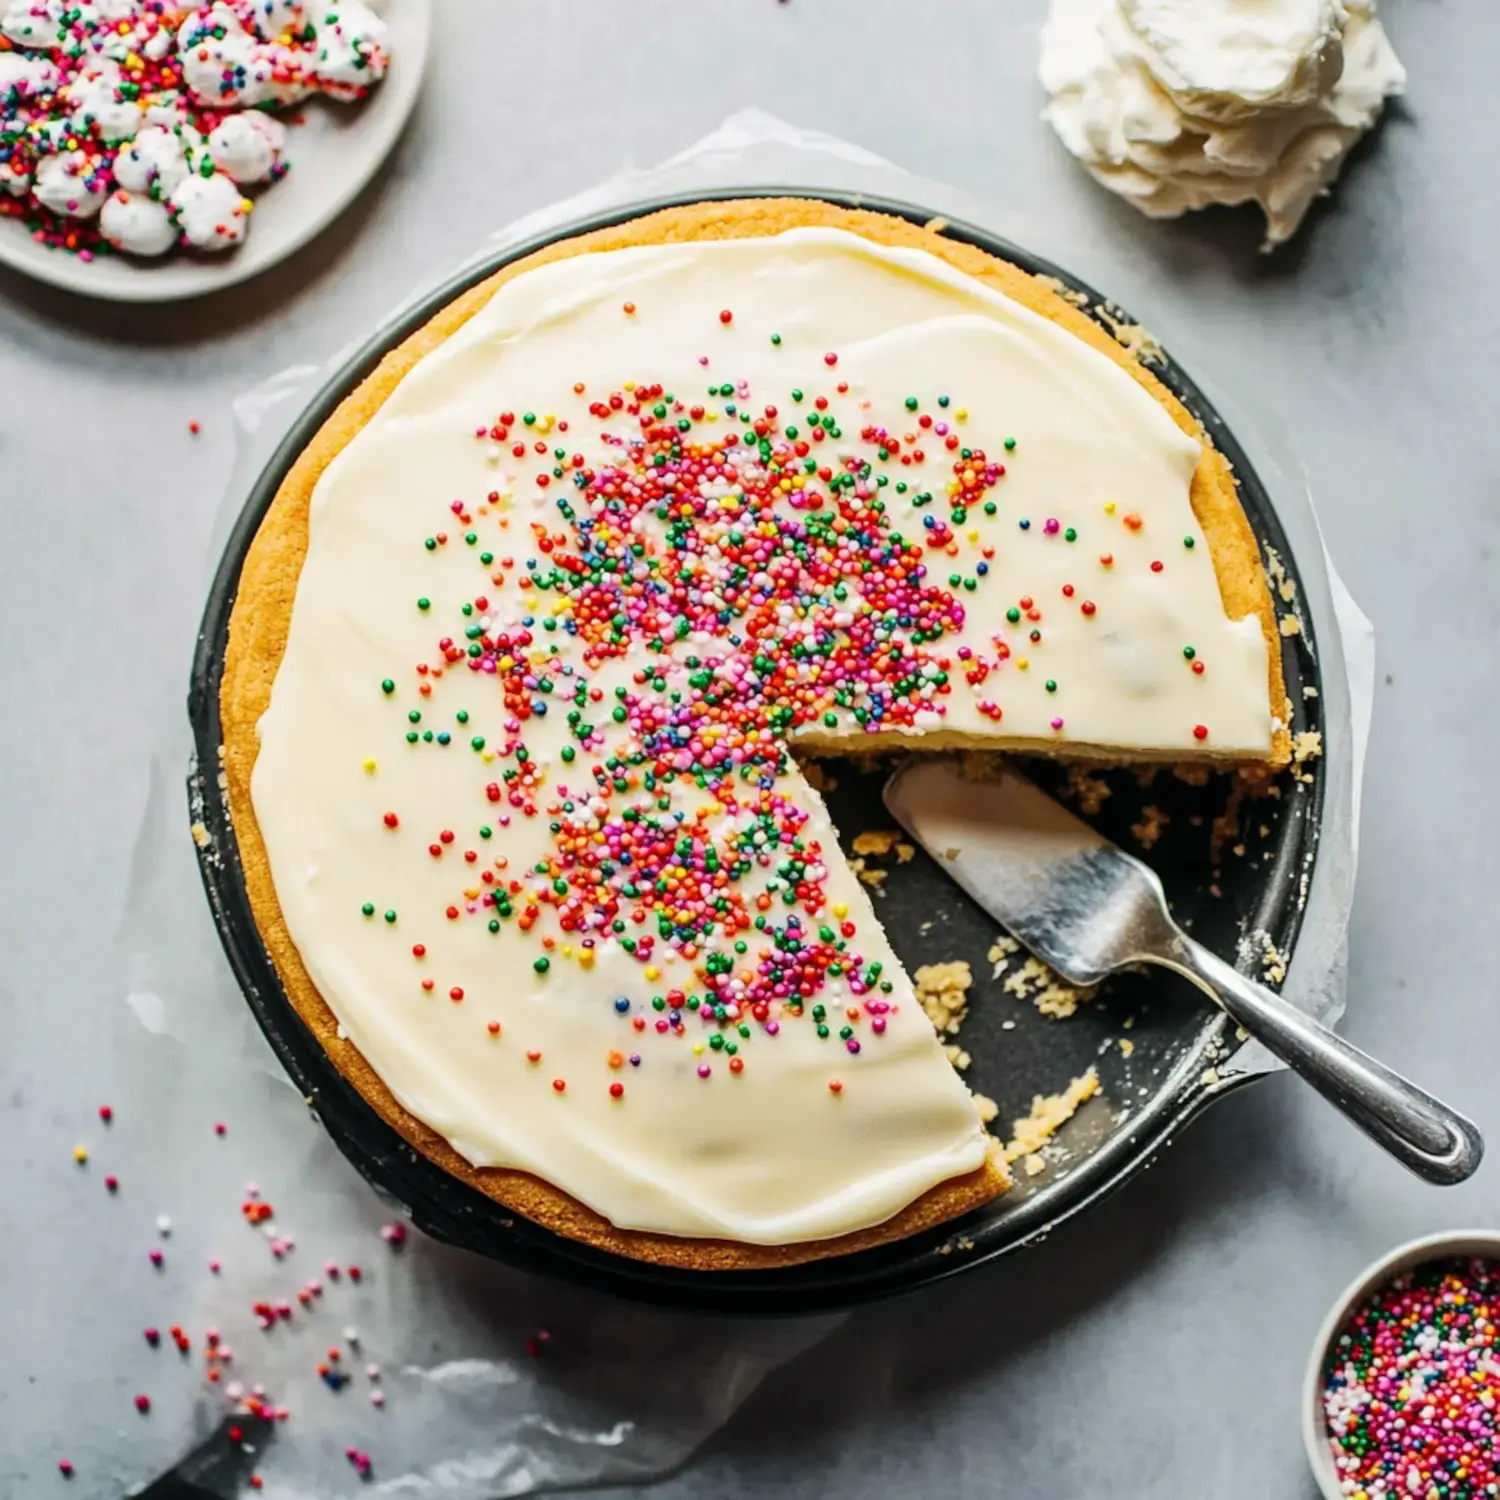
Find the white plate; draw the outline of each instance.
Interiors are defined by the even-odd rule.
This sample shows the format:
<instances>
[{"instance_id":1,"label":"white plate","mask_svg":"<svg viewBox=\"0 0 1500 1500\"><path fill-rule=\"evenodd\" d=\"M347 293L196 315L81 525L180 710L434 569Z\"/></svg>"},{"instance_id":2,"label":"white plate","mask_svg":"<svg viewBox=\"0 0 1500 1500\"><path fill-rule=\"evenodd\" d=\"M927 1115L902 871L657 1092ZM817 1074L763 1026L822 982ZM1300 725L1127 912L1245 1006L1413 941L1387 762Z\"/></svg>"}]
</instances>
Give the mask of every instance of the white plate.
<instances>
[{"instance_id":1,"label":"white plate","mask_svg":"<svg viewBox=\"0 0 1500 1500\"><path fill-rule=\"evenodd\" d=\"M20 219L0 218L0 263L66 290L117 301L150 302L186 299L210 293L257 275L303 246L332 222L366 186L389 154L416 102L424 70L432 22L432 0L374 0L389 24L390 69L385 79L364 102L341 104L319 98L301 105L303 122L290 129L286 159L292 169L283 181L254 191L256 202L247 238L240 248L209 258L176 250L154 262L107 253L87 262L72 253L36 243Z\"/></svg>"}]
</instances>

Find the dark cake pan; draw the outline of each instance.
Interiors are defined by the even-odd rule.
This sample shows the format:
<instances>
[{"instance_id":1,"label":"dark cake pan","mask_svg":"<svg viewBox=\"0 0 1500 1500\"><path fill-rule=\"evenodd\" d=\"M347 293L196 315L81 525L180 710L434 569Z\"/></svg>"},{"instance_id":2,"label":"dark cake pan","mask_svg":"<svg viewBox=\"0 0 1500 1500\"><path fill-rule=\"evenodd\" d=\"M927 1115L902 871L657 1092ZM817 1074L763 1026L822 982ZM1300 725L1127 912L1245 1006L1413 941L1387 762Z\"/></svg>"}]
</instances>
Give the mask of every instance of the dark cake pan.
<instances>
[{"instance_id":1,"label":"dark cake pan","mask_svg":"<svg viewBox=\"0 0 1500 1500\"><path fill-rule=\"evenodd\" d=\"M743 1315L818 1312L914 1289L1018 1250L1129 1181L1212 1101L1255 1074L1221 1070L1239 1045L1230 1022L1181 981L1161 972L1124 976L1066 1020L1052 1019L993 979L987 957L997 926L925 856L879 862L890 871L876 911L907 967L964 957L976 974L960 1042L971 1058L966 1081L999 1104L1001 1122L1026 1114L1034 1096L1053 1094L1092 1065L1099 1071L1100 1091L1061 1132L1044 1168L1002 1198L948 1225L883 1247L795 1267L753 1272L686 1271L639 1263L573 1242L518 1216L438 1167L399 1138L342 1076L293 1009L260 940L248 903L234 830L219 782L219 693L230 618L245 554L285 474L337 405L392 349L470 286L543 245L701 198L806 197L942 226L942 234L1054 279L1112 335L1132 322L1117 306L1057 267L973 225L941 219L934 208L843 193L767 187L637 202L498 251L410 306L348 358L299 415L243 502L209 596L192 669L189 710L196 746L189 801L211 836L200 845L201 873L226 954L255 1016L287 1071L344 1154L370 1182L406 1206L414 1223L433 1236L510 1264L656 1304ZM1294 954L1317 850L1324 787L1317 773L1284 780L1282 796L1254 801L1214 857L1210 830L1230 804L1233 779L1215 775L1196 787L1163 770L1146 784L1132 771L1098 773L1111 792L1089 817L1105 834L1132 848L1132 829L1165 813L1165 830L1146 855L1162 877L1179 919L1216 952L1233 956L1243 933L1261 934L1285 963ZM1270 498L1234 436L1189 376L1164 353L1152 353L1150 367L1198 419L1238 476L1242 504L1264 553L1274 551L1292 584L1299 585L1295 560ZM847 849L859 831L892 827L879 799L880 775L835 762L829 804ZM1318 660L1311 619L1281 642L1294 731L1321 731ZM1034 763L1031 774L1079 800L1064 767Z\"/></svg>"}]
</instances>

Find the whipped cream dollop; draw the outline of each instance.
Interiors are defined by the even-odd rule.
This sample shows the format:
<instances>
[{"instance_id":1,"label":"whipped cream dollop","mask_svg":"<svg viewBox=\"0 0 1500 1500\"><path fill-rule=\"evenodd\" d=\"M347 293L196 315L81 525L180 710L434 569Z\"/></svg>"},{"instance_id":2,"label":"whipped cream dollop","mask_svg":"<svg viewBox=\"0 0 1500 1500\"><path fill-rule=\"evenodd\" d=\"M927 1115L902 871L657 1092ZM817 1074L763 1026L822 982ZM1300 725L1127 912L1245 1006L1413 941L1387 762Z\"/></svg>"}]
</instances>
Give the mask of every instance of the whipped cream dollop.
<instances>
[{"instance_id":1,"label":"whipped cream dollop","mask_svg":"<svg viewBox=\"0 0 1500 1500\"><path fill-rule=\"evenodd\" d=\"M1293 236L1314 199L1327 191L1352 146L1377 121L1386 99L1402 92L1406 76L1369 0L1053 0L1042 34L1040 78L1051 99L1044 113L1066 146L1098 181L1152 217L1173 217L1205 205L1258 202L1267 216L1266 249Z\"/></svg>"},{"instance_id":2,"label":"whipped cream dollop","mask_svg":"<svg viewBox=\"0 0 1500 1500\"><path fill-rule=\"evenodd\" d=\"M287 126L268 112L322 94L344 101L361 98L384 77L389 65L385 22L362 0L218 0L195 6L152 0L0 0L0 214L24 218L35 239L88 256L104 244L137 256L162 256L179 243L216 252L243 242L253 204L240 190L284 175Z\"/></svg>"}]
</instances>

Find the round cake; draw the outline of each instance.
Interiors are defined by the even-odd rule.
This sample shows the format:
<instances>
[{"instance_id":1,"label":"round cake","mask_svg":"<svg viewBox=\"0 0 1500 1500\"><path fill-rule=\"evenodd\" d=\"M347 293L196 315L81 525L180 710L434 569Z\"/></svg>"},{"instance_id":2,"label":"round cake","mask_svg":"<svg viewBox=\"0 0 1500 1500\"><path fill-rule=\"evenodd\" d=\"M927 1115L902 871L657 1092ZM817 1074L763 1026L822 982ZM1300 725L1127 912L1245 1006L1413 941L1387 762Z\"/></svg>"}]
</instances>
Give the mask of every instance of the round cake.
<instances>
[{"instance_id":1,"label":"round cake","mask_svg":"<svg viewBox=\"0 0 1500 1500\"><path fill-rule=\"evenodd\" d=\"M464 293L391 354L337 410L290 470L245 557L220 687L225 784L256 925L289 998L336 1065L386 1121L442 1168L554 1231L629 1257L710 1270L783 1265L875 1245L948 1220L1005 1191L1010 1177L918 1002L803 766L809 755L970 748L1092 760L1274 767L1289 758L1278 636L1265 575L1227 464L1151 371L1046 283L995 257L892 217L800 199L704 202L551 244Z\"/></svg>"}]
</instances>

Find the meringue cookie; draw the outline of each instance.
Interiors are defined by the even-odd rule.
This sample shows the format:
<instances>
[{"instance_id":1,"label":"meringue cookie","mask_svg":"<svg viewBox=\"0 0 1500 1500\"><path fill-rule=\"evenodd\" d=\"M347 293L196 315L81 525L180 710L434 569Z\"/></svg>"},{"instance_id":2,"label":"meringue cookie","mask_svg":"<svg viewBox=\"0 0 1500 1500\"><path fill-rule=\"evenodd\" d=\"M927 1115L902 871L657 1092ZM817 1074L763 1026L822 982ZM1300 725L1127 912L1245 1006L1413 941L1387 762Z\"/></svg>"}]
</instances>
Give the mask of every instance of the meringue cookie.
<instances>
[{"instance_id":1,"label":"meringue cookie","mask_svg":"<svg viewBox=\"0 0 1500 1500\"><path fill-rule=\"evenodd\" d=\"M191 94L204 104L221 109L253 107L260 104L293 104L307 97L316 87L312 56L308 50L260 40L224 0L194 12L177 31L177 46L182 63L184 80Z\"/></svg>"},{"instance_id":2,"label":"meringue cookie","mask_svg":"<svg viewBox=\"0 0 1500 1500\"><path fill-rule=\"evenodd\" d=\"M189 175L171 194L169 201L172 216L187 243L199 249L214 252L226 250L242 242L248 230L248 217L251 205L234 182L223 173L215 172L209 176Z\"/></svg>"},{"instance_id":3,"label":"meringue cookie","mask_svg":"<svg viewBox=\"0 0 1500 1500\"><path fill-rule=\"evenodd\" d=\"M315 12L312 21L316 38L316 68L319 85L333 97L356 98L385 76L390 61L384 45L387 28L384 21L360 0L331 0L326 6Z\"/></svg>"},{"instance_id":4,"label":"meringue cookie","mask_svg":"<svg viewBox=\"0 0 1500 1500\"><path fill-rule=\"evenodd\" d=\"M107 195L107 176L100 160L80 150L72 150L48 156L38 162L34 175L33 194L42 205L55 213L77 219L90 219L98 213Z\"/></svg>"},{"instance_id":5,"label":"meringue cookie","mask_svg":"<svg viewBox=\"0 0 1500 1500\"><path fill-rule=\"evenodd\" d=\"M169 251L178 240L178 231L166 206L158 200L120 188L107 198L100 212L100 229L106 240L122 252L145 257L158 257Z\"/></svg>"},{"instance_id":6,"label":"meringue cookie","mask_svg":"<svg viewBox=\"0 0 1500 1500\"><path fill-rule=\"evenodd\" d=\"M272 176L281 159L287 136L287 126L273 117L254 110L225 117L207 137L206 146L216 168L240 185L264 182Z\"/></svg>"},{"instance_id":7,"label":"meringue cookie","mask_svg":"<svg viewBox=\"0 0 1500 1500\"><path fill-rule=\"evenodd\" d=\"M101 59L73 77L60 92L81 132L92 132L98 139L110 143L131 138L140 128L143 116L141 106L122 92L123 77L117 65L111 61Z\"/></svg>"},{"instance_id":8,"label":"meringue cookie","mask_svg":"<svg viewBox=\"0 0 1500 1500\"><path fill-rule=\"evenodd\" d=\"M62 77L55 65L46 58L9 51L0 53L0 106L9 98L24 100L55 93Z\"/></svg>"},{"instance_id":9,"label":"meringue cookie","mask_svg":"<svg viewBox=\"0 0 1500 1500\"><path fill-rule=\"evenodd\" d=\"M60 44L64 33L62 18L65 7L61 0L13 0L0 17L0 32L18 46L27 47L50 48Z\"/></svg>"},{"instance_id":10,"label":"meringue cookie","mask_svg":"<svg viewBox=\"0 0 1500 1500\"><path fill-rule=\"evenodd\" d=\"M1208 6L1181 0L1053 0L1042 38L1040 77L1051 98L1043 115L1095 179L1152 217L1170 217L1211 204L1260 203L1267 217L1266 249L1294 234L1313 200L1327 190L1352 146L1376 122L1386 98L1402 91L1404 72L1367 0L1227 0Z\"/></svg>"},{"instance_id":11,"label":"meringue cookie","mask_svg":"<svg viewBox=\"0 0 1500 1500\"><path fill-rule=\"evenodd\" d=\"M232 108L244 103L257 103L255 69L261 44L243 25L228 4L218 3L195 12L182 24L177 36L177 49L181 60L184 81L190 93L200 102L218 108Z\"/></svg>"},{"instance_id":12,"label":"meringue cookie","mask_svg":"<svg viewBox=\"0 0 1500 1500\"><path fill-rule=\"evenodd\" d=\"M132 194L167 198L190 173L190 149L202 143L196 132L189 134L159 126L148 126L122 147L115 159L113 170L117 183Z\"/></svg>"}]
</instances>

